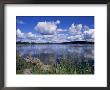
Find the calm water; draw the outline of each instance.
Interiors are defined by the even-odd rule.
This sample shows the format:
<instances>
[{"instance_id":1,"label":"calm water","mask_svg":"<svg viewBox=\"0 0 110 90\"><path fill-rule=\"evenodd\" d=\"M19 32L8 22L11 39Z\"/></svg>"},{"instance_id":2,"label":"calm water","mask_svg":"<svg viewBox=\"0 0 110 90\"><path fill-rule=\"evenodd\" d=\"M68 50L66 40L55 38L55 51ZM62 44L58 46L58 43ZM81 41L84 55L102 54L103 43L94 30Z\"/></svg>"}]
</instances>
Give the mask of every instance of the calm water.
<instances>
[{"instance_id":1,"label":"calm water","mask_svg":"<svg viewBox=\"0 0 110 90\"><path fill-rule=\"evenodd\" d=\"M79 45L81 44L77 45L79 44L40 44L36 45L17 45L17 48L16 49L19 54L23 57L26 57L31 54L32 57L34 57L38 58L45 64L59 63L62 58L66 60L69 60L73 62L85 62L89 63L94 64L94 45L89 44L85 45L87 44L82 45L84 44Z\"/></svg>"}]
</instances>

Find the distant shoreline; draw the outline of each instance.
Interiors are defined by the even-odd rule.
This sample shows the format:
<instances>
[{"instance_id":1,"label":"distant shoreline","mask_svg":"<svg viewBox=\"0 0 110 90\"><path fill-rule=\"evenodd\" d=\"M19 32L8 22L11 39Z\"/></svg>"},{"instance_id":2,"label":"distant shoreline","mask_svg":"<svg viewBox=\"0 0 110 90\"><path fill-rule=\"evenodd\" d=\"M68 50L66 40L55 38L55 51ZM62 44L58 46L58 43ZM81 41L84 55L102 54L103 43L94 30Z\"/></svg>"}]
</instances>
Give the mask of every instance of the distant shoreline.
<instances>
[{"instance_id":1,"label":"distant shoreline","mask_svg":"<svg viewBox=\"0 0 110 90\"><path fill-rule=\"evenodd\" d=\"M71 41L73 42L68 42L56 43L40 43L30 42L32 43L26 42L16 42L16 44L94 44L94 42L82 41Z\"/></svg>"}]
</instances>

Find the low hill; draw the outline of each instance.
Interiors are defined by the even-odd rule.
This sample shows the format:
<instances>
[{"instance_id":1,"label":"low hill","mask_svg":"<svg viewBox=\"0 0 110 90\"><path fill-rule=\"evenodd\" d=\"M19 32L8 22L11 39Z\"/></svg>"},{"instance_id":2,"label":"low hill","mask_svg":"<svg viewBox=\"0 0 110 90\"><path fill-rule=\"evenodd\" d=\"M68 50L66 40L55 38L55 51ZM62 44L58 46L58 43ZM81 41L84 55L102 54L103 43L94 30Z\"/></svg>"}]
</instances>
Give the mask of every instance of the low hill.
<instances>
[{"instance_id":1,"label":"low hill","mask_svg":"<svg viewBox=\"0 0 110 90\"><path fill-rule=\"evenodd\" d=\"M94 42L84 41L73 41L71 42L63 42L63 44L70 44L68 43L75 44L94 44Z\"/></svg>"},{"instance_id":2,"label":"low hill","mask_svg":"<svg viewBox=\"0 0 110 90\"><path fill-rule=\"evenodd\" d=\"M16 42L16 44L94 44L94 42L84 41L76 41L68 42L56 43L41 43L29 42L31 43L27 42L22 42L18 41L20 42Z\"/></svg>"}]
</instances>

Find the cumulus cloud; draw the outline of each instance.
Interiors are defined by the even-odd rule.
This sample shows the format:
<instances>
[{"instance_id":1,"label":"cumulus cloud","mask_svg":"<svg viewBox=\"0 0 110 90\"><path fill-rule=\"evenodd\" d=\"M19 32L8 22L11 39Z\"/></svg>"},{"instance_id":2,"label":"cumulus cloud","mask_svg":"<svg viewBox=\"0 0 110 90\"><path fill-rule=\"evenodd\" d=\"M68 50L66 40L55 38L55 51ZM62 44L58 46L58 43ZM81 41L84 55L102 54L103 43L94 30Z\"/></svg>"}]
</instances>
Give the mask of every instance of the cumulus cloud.
<instances>
[{"instance_id":1,"label":"cumulus cloud","mask_svg":"<svg viewBox=\"0 0 110 90\"><path fill-rule=\"evenodd\" d=\"M88 31L89 29L90 28L86 25L84 25L83 29L85 30L83 31Z\"/></svg>"},{"instance_id":2,"label":"cumulus cloud","mask_svg":"<svg viewBox=\"0 0 110 90\"><path fill-rule=\"evenodd\" d=\"M83 40L82 31L83 28L82 24L76 24L78 25L72 24L69 28L70 35L67 39L70 41L74 41Z\"/></svg>"},{"instance_id":3,"label":"cumulus cloud","mask_svg":"<svg viewBox=\"0 0 110 90\"><path fill-rule=\"evenodd\" d=\"M34 34L31 33L33 32L30 32L26 34L26 37L30 39L36 39L36 35Z\"/></svg>"},{"instance_id":4,"label":"cumulus cloud","mask_svg":"<svg viewBox=\"0 0 110 90\"><path fill-rule=\"evenodd\" d=\"M57 32L63 32L64 30L60 28L59 29L58 27Z\"/></svg>"},{"instance_id":5,"label":"cumulus cloud","mask_svg":"<svg viewBox=\"0 0 110 90\"><path fill-rule=\"evenodd\" d=\"M42 35L42 38L39 39L44 42L45 40L45 42L56 43L66 42L67 40L67 38L65 34L57 34L53 35Z\"/></svg>"},{"instance_id":6,"label":"cumulus cloud","mask_svg":"<svg viewBox=\"0 0 110 90\"><path fill-rule=\"evenodd\" d=\"M61 23L60 22L58 19L56 22L46 22L48 21L42 22L38 22L36 26L35 27L36 30L40 33L44 35L51 35L56 33L57 29L57 24Z\"/></svg>"},{"instance_id":7,"label":"cumulus cloud","mask_svg":"<svg viewBox=\"0 0 110 90\"><path fill-rule=\"evenodd\" d=\"M16 34L17 38L25 38L24 32L23 34L20 29L17 29Z\"/></svg>"},{"instance_id":8,"label":"cumulus cloud","mask_svg":"<svg viewBox=\"0 0 110 90\"><path fill-rule=\"evenodd\" d=\"M76 27L76 28L79 32L82 28L82 24L78 24Z\"/></svg>"},{"instance_id":9,"label":"cumulus cloud","mask_svg":"<svg viewBox=\"0 0 110 90\"><path fill-rule=\"evenodd\" d=\"M79 40L84 40L93 41L94 39L94 29L91 29L86 25L83 26L82 24L78 24L78 25L73 24L69 27L69 31L71 35L68 37L68 40L72 41Z\"/></svg>"},{"instance_id":10,"label":"cumulus cloud","mask_svg":"<svg viewBox=\"0 0 110 90\"><path fill-rule=\"evenodd\" d=\"M67 29L63 29L59 28L58 27L57 32L67 32Z\"/></svg>"},{"instance_id":11,"label":"cumulus cloud","mask_svg":"<svg viewBox=\"0 0 110 90\"><path fill-rule=\"evenodd\" d=\"M63 34L59 34L57 35L53 35L53 37L51 37L50 41L56 43L66 42L67 40L65 35Z\"/></svg>"},{"instance_id":12,"label":"cumulus cloud","mask_svg":"<svg viewBox=\"0 0 110 90\"><path fill-rule=\"evenodd\" d=\"M82 24L74 25L73 23L69 28L70 33L75 34L81 34Z\"/></svg>"},{"instance_id":13,"label":"cumulus cloud","mask_svg":"<svg viewBox=\"0 0 110 90\"><path fill-rule=\"evenodd\" d=\"M32 40L36 40L36 34L32 34L32 32L26 33L21 32L21 31L22 30L18 29L17 28L16 35L18 39L22 39L23 40L24 38L24 42L25 41L29 39Z\"/></svg>"},{"instance_id":14,"label":"cumulus cloud","mask_svg":"<svg viewBox=\"0 0 110 90\"><path fill-rule=\"evenodd\" d=\"M84 31L84 35L85 34L93 35L94 33L94 29L89 29L88 31Z\"/></svg>"},{"instance_id":15,"label":"cumulus cloud","mask_svg":"<svg viewBox=\"0 0 110 90\"><path fill-rule=\"evenodd\" d=\"M67 39L70 41L74 41L83 40L82 35L75 35L73 36L69 36Z\"/></svg>"},{"instance_id":16,"label":"cumulus cloud","mask_svg":"<svg viewBox=\"0 0 110 90\"><path fill-rule=\"evenodd\" d=\"M94 41L94 29L90 29L88 26L84 25L84 26L81 24L76 24L78 25L73 24L67 29L58 28L58 24L60 24L60 21L58 20L55 22L50 22L44 21L46 22L38 22L36 26L35 27L36 31L40 33L34 34L32 32L24 33L20 31L22 30L18 29L17 30L16 35L17 33L17 38L21 38L25 40L23 41L33 41L39 43L43 43L47 42L54 43L58 43L72 41L84 41L82 40Z\"/></svg>"},{"instance_id":17,"label":"cumulus cloud","mask_svg":"<svg viewBox=\"0 0 110 90\"><path fill-rule=\"evenodd\" d=\"M90 41L94 40L94 29L88 29L90 30L85 30L83 33L84 39L86 40L90 40Z\"/></svg>"}]
</instances>

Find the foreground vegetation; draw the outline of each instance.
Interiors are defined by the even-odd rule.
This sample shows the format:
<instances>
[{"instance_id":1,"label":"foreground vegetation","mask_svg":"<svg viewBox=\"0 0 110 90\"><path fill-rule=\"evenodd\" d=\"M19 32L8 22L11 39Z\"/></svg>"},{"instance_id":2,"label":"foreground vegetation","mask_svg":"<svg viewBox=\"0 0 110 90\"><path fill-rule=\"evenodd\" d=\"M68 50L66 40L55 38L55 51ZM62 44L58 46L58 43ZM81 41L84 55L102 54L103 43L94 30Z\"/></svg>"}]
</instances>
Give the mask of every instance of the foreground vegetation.
<instances>
[{"instance_id":1,"label":"foreground vegetation","mask_svg":"<svg viewBox=\"0 0 110 90\"><path fill-rule=\"evenodd\" d=\"M19 56L19 54L17 54L16 57L16 73L19 74L94 74L94 66L86 62L72 63L71 61L63 59L60 60L60 63L56 64L48 65L42 64L44 63L39 60L40 59L33 60L31 56L28 56L28 59L25 59Z\"/></svg>"}]
</instances>

